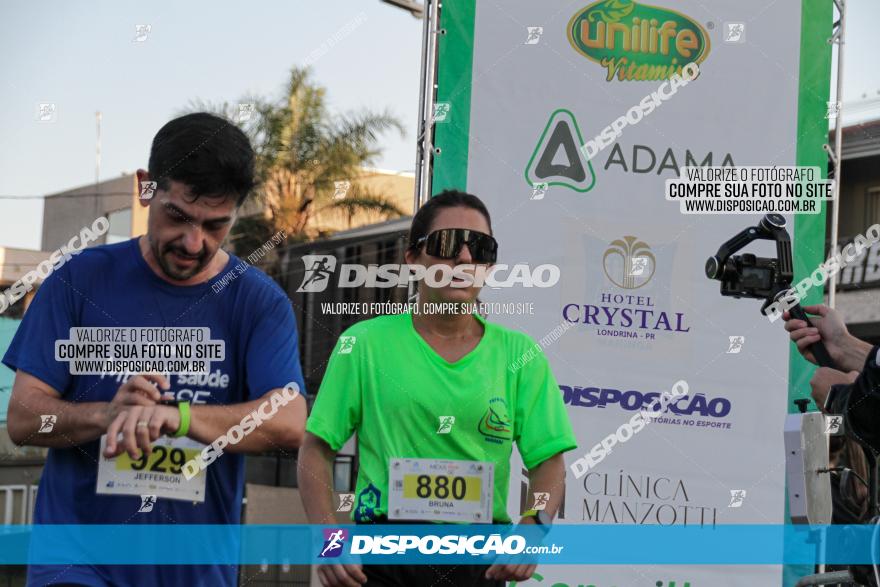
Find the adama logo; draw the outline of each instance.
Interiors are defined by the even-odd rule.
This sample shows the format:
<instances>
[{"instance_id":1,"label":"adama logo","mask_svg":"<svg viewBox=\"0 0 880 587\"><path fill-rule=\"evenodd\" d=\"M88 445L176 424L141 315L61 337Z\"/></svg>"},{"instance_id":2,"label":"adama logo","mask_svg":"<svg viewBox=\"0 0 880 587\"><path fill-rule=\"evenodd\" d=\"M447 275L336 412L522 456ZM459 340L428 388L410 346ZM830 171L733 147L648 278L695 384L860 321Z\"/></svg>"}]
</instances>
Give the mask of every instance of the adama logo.
<instances>
[{"instance_id":1,"label":"adama logo","mask_svg":"<svg viewBox=\"0 0 880 587\"><path fill-rule=\"evenodd\" d=\"M681 75L684 66L692 62L700 65L710 53L710 41L707 31L696 21L678 12L629 0L601 0L588 6L573 16L568 25L568 40L576 51L606 68L606 80L637 81L670 79L675 74Z\"/></svg>"},{"instance_id":2,"label":"adama logo","mask_svg":"<svg viewBox=\"0 0 880 587\"><path fill-rule=\"evenodd\" d=\"M596 178L591 162L586 158L581 148L584 144L584 140L573 113L566 109L560 108L551 113L550 117L542 133L526 166L525 179L531 187L536 188L540 185L544 192L550 186L563 186L578 192L584 193L590 191L595 184Z\"/></svg>"}]
</instances>

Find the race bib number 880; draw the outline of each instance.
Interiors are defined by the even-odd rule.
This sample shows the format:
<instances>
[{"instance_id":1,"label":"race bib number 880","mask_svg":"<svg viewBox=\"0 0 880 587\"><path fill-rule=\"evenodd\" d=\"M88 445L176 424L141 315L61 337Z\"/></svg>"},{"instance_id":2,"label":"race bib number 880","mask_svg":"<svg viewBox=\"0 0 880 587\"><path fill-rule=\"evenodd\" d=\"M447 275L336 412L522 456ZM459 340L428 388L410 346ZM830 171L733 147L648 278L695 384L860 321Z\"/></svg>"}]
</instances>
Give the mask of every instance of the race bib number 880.
<instances>
[{"instance_id":1,"label":"race bib number 880","mask_svg":"<svg viewBox=\"0 0 880 587\"><path fill-rule=\"evenodd\" d=\"M401 520L482 523L491 523L492 519L494 483L494 464L490 462L425 459L391 459L389 465L389 491L388 520Z\"/></svg>"},{"instance_id":2,"label":"race bib number 880","mask_svg":"<svg viewBox=\"0 0 880 587\"><path fill-rule=\"evenodd\" d=\"M462 476L432 475L424 474L418 475L411 474L403 476L404 498L421 498L448 499L479 502L480 498L481 478L477 476Z\"/></svg>"}]
</instances>

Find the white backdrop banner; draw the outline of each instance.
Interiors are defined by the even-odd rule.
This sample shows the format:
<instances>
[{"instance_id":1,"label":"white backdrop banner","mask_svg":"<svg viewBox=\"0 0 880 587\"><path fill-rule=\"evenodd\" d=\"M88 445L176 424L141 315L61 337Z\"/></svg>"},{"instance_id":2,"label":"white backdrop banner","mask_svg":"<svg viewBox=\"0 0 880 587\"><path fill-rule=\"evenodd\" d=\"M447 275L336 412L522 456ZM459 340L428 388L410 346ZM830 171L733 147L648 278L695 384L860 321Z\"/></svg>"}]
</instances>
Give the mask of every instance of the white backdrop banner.
<instances>
[{"instance_id":1,"label":"white backdrop banner","mask_svg":"<svg viewBox=\"0 0 880 587\"><path fill-rule=\"evenodd\" d=\"M821 152L829 73L820 69L818 92L808 89L802 60L827 64L830 11L812 14L814 2L668 0L655 6L624 0L589 3L564 0L445 0L442 11L437 124L433 192L449 187L465 189L487 202L500 248L499 263L554 263L562 269L557 287L484 290L485 301L534 302L534 315L492 317L539 340L562 324L564 332L545 346L578 437L579 449L568 454L564 509L558 523L626 525L710 526L728 524L782 524L785 520L783 421L789 409L789 347L780 323L770 324L759 312L760 302L721 297L718 282L705 278L704 263L727 238L760 220L761 214L686 215L664 197L664 182L685 166L825 165ZM782 566L647 566L543 566L527 585L622 587L780 586ZM677 381L686 380L690 391L665 414L610 452L578 478L569 466ZM822 251L824 218L786 215L798 253ZM521 512L525 475L518 461L511 484L510 514ZM668 81L689 63L699 64L699 76L685 84ZM772 257L776 250L767 242L748 251ZM828 22L812 29L801 20L821 17Z\"/></svg>"}]
</instances>

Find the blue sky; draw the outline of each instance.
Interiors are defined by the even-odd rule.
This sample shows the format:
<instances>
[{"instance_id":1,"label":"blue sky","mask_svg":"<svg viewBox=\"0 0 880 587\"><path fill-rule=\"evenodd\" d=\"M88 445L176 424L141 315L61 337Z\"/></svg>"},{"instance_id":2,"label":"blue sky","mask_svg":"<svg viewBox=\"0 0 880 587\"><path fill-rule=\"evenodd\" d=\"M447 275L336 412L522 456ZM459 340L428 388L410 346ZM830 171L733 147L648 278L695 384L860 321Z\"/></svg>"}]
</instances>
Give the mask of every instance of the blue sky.
<instances>
[{"instance_id":1,"label":"blue sky","mask_svg":"<svg viewBox=\"0 0 880 587\"><path fill-rule=\"evenodd\" d=\"M146 166L151 139L157 130L192 99L236 102L244 95L278 96L292 65L300 64L338 31L355 21L354 30L313 63L314 80L327 87L331 111L390 110L408 127L404 139L395 133L384 136L379 168L413 170L415 159L415 140L422 24L408 13L376 0L311 0L235 2L220 0L130 2L49 0L37 3L4 2L4 16L0 23L0 67L5 106L0 113L0 196L39 196L90 183L95 173L95 110L103 112L102 180ZM848 101L864 94L880 97L880 68L875 67L876 23L880 21L880 4L873 0L848 0L850 10L844 97ZM37 199L0 199L0 246L39 248L43 200ZM37 103L56 103L57 121L41 124L34 119ZM145 42L133 43L137 24L149 24L152 28Z\"/></svg>"}]
</instances>

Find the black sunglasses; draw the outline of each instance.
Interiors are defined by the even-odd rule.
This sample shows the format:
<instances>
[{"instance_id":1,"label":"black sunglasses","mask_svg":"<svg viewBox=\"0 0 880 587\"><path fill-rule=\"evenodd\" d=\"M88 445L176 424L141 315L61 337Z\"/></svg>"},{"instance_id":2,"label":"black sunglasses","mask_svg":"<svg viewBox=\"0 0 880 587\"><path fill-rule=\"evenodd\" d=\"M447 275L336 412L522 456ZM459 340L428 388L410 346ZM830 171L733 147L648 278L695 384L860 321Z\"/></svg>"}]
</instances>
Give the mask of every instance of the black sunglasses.
<instances>
[{"instance_id":1,"label":"black sunglasses","mask_svg":"<svg viewBox=\"0 0 880 587\"><path fill-rule=\"evenodd\" d=\"M452 259L457 257L460 253L463 245L467 245L474 263L494 263L497 258L498 242L490 235L469 229L453 228L448 228L435 231L426 236L419 239L413 244L411 248L418 248L425 243L425 252L429 255L445 259Z\"/></svg>"}]
</instances>

